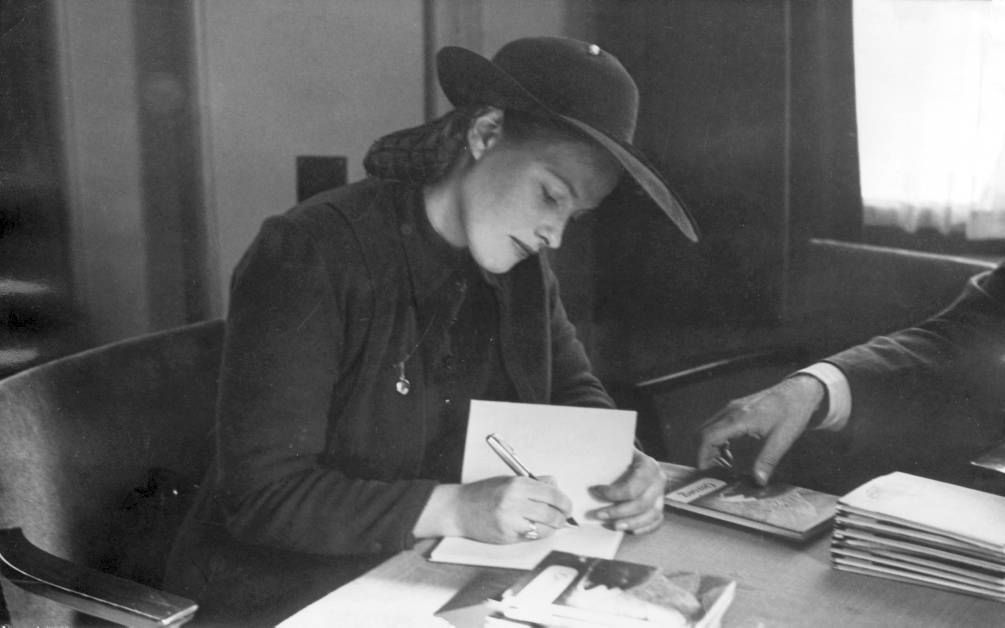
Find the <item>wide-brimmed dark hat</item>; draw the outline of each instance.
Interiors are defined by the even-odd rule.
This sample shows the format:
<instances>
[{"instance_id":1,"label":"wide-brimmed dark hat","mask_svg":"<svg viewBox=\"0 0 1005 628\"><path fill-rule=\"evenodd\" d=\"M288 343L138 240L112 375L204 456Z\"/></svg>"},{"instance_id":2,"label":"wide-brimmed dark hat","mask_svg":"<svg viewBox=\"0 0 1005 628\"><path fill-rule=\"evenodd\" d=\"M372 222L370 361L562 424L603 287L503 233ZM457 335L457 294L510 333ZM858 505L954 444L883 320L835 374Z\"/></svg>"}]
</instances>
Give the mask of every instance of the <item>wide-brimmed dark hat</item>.
<instances>
[{"instance_id":1,"label":"wide-brimmed dark hat","mask_svg":"<svg viewBox=\"0 0 1005 628\"><path fill-rule=\"evenodd\" d=\"M456 107L475 105L491 105L561 120L581 131L607 149L691 241L698 240L697 228L693 219L661 175L632 144L636 123L639 99L637 85L618 59L596 45L572 39L552 37L532 37L515 40L502 47L491 61L472 51L456 46L445 47L437 53L437 70L440 84L449 101Z\"/></svg>"}]
</instances>

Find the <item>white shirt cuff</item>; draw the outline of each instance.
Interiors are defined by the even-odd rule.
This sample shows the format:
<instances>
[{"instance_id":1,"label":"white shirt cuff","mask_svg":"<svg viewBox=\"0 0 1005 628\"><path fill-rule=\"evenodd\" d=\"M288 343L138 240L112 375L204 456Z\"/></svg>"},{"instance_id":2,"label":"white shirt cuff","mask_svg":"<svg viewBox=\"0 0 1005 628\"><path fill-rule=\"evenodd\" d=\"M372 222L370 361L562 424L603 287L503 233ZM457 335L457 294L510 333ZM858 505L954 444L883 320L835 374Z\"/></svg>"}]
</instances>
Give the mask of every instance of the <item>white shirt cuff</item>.
<instances>
[{"instance_id":1,"label":"white shirt cuff","mask_svg":"<svg viewBox=\"0 0 1005 628\"><path fill-rule=\"evenodd\" d=\"M823 362L818 362L798 371L797 374L805 374L815 377L824 384L828 394L828 407L825 419L815 428L832 431L839 431L845 427L851 412L851 396L850 389L847 379L840 369L831 364Z\"/></svg>"}]
</instances>

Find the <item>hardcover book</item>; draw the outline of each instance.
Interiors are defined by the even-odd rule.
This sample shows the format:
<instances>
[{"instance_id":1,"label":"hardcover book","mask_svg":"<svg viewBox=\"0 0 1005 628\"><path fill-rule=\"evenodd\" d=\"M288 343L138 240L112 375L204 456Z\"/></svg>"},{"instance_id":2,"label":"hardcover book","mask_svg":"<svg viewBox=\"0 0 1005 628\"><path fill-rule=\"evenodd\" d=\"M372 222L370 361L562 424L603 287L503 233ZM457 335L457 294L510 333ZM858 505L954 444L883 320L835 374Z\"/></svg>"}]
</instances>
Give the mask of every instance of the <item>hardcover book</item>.
<instances>
[{"instance_id":1,"label":"hardcover book","mask_svg":"<svg viewBox=\"0 0 1005 628\"><path fill-rule=\"evenodd\" d=\"M521 576L501 592L489 595L484 582L475 582L471 586L483 601L480 614L465 613L465 603L448 603L437 615L460 628L471 626L559 626L573 628L642 628L655 627L716 628L735 596L735 582L724 578L687 572L671 573L649 565L553 551L530 572ZM457 597L465 598L463 590Z\"/></svg>"},{"instance_id":2,"label":"hardcover book","mask_svg":"<svg viewBox=\"0 0 1005 628\"><path fill-rule=\"evenodd\" d=\"M674 489L672 485L665 497L668 508L686 511L794 540L805 541L827 529L835 514L836 496L805 488L779 483L761 487L747 479L724 479L707 475L698 475L696 479Z\"/></svg>"}]
</instances>

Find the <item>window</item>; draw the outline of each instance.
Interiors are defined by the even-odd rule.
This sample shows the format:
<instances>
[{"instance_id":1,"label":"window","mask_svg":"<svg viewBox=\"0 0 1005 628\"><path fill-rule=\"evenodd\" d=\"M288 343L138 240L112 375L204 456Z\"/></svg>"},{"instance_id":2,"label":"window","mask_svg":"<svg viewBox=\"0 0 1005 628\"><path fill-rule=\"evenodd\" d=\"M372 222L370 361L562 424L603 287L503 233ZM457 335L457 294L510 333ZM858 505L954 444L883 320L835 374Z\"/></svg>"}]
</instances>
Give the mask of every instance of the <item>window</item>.
<instances>
[{"instance_id":1,"label":"window","mask_svg":"<svg viewBox=\"0 0 1005 628\"><path fill-rule=\"evenodd\" d=\"M901 244L910 240L942 244L928 248L957 249L962 242L966 251L1005 253L1005 23L1005 0L869 0L854 3L856 93L862 192L866 238L886 244Z\"/></svg>"}]
</instances>

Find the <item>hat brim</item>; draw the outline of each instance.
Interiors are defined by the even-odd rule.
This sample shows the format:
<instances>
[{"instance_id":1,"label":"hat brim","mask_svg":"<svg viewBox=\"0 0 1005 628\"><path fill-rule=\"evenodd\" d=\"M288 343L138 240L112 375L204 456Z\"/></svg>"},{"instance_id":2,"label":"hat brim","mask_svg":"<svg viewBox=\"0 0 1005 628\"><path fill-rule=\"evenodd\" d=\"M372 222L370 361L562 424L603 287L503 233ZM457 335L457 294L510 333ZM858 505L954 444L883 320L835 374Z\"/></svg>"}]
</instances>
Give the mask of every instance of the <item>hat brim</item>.
<instances>
[{"instance_id":1,"label":"hat brim","mask_svg":"<svg viewBox=\"0 0 1005 628\"><path fill-rule=\"evenodd\" d=\"M649 164L636 148L574 118L558 113L537 98L511 75L481 55L457 46L448 46L440 50L436 57L439 82L448 100L456 107L480 104L486 104L550 117L565 122L594 140L614 156L636 182L689 240L697 243L699 235L696 223L681 201L674 194L661 174Z\"/></svg>"}]
</instances>

